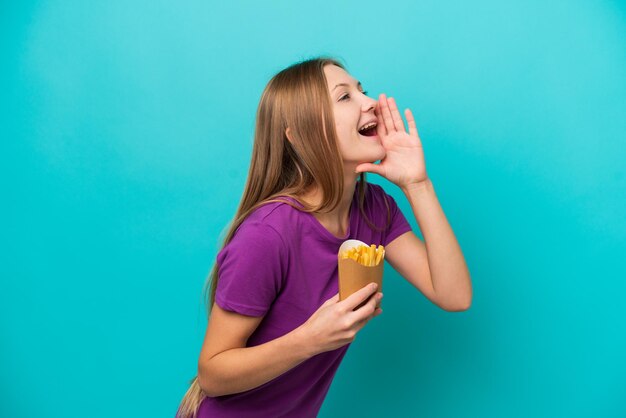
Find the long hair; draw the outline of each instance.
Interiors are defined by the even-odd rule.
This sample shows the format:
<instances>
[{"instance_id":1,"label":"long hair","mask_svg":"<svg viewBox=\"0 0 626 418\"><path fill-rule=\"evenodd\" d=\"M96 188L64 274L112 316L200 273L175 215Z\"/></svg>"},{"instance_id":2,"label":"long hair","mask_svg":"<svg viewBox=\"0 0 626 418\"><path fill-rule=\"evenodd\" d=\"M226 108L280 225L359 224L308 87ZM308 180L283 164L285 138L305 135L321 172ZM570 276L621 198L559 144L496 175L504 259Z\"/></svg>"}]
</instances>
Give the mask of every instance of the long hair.
<instances>
[{"instance_id":1,"label":"long hair","mask_svg":"<svg viewBox=\"0 0 626 418\"><path fill-rule=\"evenodd\" d=\"M332 106L324 70L325 65L334 65L346 69L338 60L328 57L318 57L291 65L278 73L270 80L263 92L257 109L252 156L246 184L239 206L222 244L222 248L230 242L238 228L250 213L262 205L271 202L283 202L305 212L328 212L338 207L343 193L343 165L336 135ZM190 382L190 386L179 407L177 418L194 418L200 405L205 396L195 376ZM208 304L209 316L214 303L218 280L218 268L215 262L203 290L204 299ZM319 187L323 200L317 205L310 205L298 197L312 187ZM361 173L357 191L360 211L364 214L363 204L367 186L364 173ZM295 205L285 197L292 197L300 206ZM289 139L285 131L289 127Z\"/></svg>"}]
</instances>

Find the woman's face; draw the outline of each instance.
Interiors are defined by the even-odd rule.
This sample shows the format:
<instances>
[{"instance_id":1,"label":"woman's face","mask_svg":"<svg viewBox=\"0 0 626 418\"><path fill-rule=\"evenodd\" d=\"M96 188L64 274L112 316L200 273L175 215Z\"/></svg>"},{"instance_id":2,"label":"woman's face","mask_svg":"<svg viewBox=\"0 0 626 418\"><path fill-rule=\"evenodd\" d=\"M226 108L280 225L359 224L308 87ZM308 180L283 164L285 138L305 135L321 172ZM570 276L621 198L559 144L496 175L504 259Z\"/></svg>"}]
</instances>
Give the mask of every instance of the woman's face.
<instances>
[{"instance_id":1,"label":"woman's face","mask_svg":"<svg viewBox=\"0 0 626 418\"><path fill-rule=\"evenodd\" d=\"M326 65L324 69L333 108L337 137L342 158L345 164L356 165L367 162L373 162L384 158L386 153L376 133L376 129L358 132L359 130L372 122L378 123L375 113L377 101L365 95L359 82L353 78L343 69L334 65Z\"/></svg>"}]
</instances>

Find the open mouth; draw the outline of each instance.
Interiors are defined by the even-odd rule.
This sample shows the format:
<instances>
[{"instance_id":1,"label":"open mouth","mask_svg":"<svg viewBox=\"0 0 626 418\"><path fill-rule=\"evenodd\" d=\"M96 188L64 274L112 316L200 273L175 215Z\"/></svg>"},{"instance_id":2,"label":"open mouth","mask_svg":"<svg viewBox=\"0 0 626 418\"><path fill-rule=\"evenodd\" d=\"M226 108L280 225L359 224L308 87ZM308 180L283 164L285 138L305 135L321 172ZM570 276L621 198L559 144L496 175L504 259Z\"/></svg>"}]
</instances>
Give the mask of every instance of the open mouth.
<instances>
[{"instance_id":1,"label":"open mouth","mask_svg":"<svg viewBox=\"0 0 626 418\"><path fill-rule=\"evenodd\" d=\"M376 127L377 127L376 123L371 123L359 129L359 133L364 136L372 137L377 135L377 132Z\"/></svg>"}]
</instances>

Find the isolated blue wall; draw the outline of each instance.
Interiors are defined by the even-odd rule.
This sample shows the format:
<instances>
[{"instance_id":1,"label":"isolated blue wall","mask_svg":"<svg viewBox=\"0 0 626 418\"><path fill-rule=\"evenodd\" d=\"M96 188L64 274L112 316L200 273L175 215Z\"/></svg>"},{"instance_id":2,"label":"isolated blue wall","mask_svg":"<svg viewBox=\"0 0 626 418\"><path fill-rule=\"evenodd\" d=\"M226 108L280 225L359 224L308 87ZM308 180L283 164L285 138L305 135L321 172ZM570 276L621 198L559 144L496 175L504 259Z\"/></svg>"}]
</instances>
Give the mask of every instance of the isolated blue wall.
<instances>
[{"instance_id":1,"label":"isolated blue wall","mask_svg":"<svg viewBox=\"0 0 626 418\"><path fill-rule=\"evenodd\" d=\"M425 151L427 169L464 253L473 279L474 299L470 311L452 314L436 307L389 268L386 273L384 313L361 331L339 370L319 416L503 417L626 417L625 249L626 213L626 5L617 1L496 1L284 2L200 1L166 2L113 0L105 2L59 1L4 2L0 7L2 204L0 316L0 417L172 417L195 371L206 322L201 290L225 228L238 204L249 163L256 106L264 85L275 72L296 61L323 53L341 57L374 98L383 91L414 112ZM383 184L409 218L410 206L396 187L371 174L370 180Z\"/></svg>"}]
</instances>

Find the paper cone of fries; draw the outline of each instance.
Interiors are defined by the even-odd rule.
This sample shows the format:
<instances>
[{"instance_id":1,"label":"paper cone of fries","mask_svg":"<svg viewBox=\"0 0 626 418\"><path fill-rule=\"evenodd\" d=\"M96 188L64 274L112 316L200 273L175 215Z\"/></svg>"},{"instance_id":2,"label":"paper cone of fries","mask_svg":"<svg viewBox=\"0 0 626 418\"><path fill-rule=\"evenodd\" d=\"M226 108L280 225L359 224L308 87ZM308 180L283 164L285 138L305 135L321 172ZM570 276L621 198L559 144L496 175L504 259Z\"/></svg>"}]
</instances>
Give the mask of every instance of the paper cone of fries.
<instances>
[{"instance_id":1,"label":"paper cone of fries","mask_svg":"<svg viewBox=\"0 0 626 418\"><path fill-rule=\"evenodd\" d=\"M344 300L353 293L359 290L373 281L378 284L377 292L382 292L382 285L384 258L384 248L381 244L377 247L373 244L369 245L359 240L347 240L341 246L338 253L338 269L339 291L339 299ZM355 308L358 309L368 302L369 298ZM380 308L380 301L376 306Z\"/></svg>"}]
</instances>

